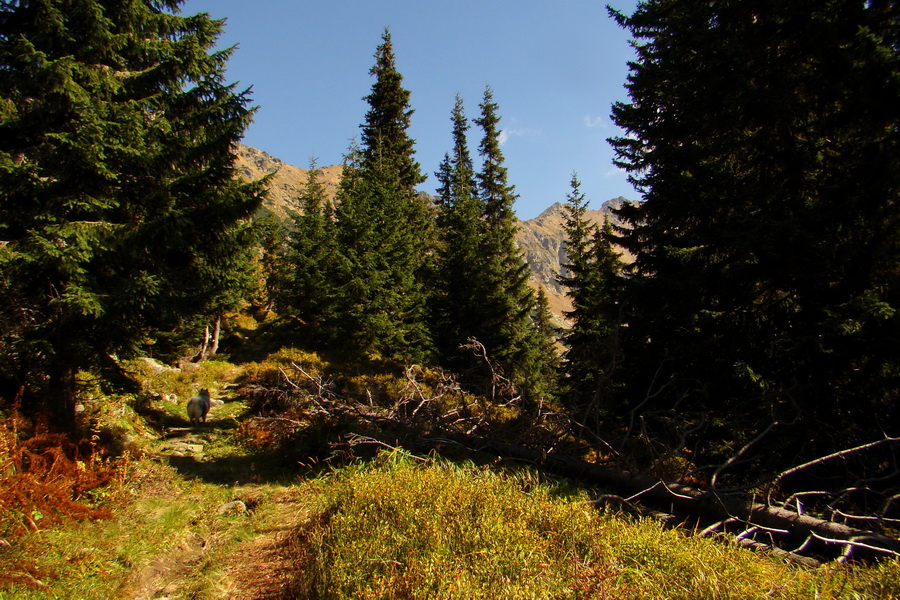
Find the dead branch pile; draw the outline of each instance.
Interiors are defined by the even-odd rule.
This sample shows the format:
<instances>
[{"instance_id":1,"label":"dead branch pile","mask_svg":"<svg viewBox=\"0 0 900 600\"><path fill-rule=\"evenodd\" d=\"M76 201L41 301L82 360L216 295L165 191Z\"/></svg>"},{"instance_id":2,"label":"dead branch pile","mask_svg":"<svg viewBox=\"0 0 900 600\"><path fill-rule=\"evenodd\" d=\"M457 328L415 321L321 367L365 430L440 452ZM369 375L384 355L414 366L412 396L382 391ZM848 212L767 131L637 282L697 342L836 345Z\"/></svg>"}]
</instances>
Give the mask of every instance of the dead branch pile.
<instances>
[{"instance_id":1,"label":"dead branch pile","mask_svg":"<svg viewBox=\"0 0 900 600\"><path fill-rule=\"evenodd\" d=\"M349 395L334 381L294 363L279 372L283 383L275 388L245 387L244 394L277 398L280 407L289 399L301 410L275 416L258 417L270 427L298 431L319 419L340 419L365 426L354 430L347 428L339 439L330 442L330 455L352 456L353 447L407 445L416 449L443 451L452 448L469 452L489 453L505 460L527 462L562 476L589 482L612 492L598 498L598 502L613 500L646 506L696 530L699 534L723 536L749 547L765 547L811 565L821 560L900 556L900 546L895 529L900 523L883 515L853 515L833 510L829 517L804 513L801 491L777 502L771 496L755 495L741 490L717 488L715 478L707 489L663 479L608 463L588 462L579 457L584 449L602 445L602 440L583 441L584 430L565 415L542 406L527 405L488 361L493 377L491 397L470 395L453 379L441 373L429 373L414 365L407 368L392 395L379 394L367 387ZM876 447L897 444L897 438L886 439L838 452L788 469L768 482L768 489L775 489L781 481L803 471ZM399 430L408 434L402 442L396 437ZM731 465L726 461L716 473Z\"/></svg>"}]
</instances>

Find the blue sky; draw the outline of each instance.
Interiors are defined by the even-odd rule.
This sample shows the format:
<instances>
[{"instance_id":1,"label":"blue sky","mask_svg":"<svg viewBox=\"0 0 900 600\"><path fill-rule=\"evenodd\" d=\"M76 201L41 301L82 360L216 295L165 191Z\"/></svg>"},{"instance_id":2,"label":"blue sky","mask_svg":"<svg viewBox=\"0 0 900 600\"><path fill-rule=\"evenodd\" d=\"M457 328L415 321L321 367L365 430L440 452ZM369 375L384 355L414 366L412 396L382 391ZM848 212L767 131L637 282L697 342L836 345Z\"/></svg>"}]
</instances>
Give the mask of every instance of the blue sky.
<instances>
[{"instance_id":1,"label":"blue sky","mask_svg":"<svg viewBox=\"0 0 900 600\"><path fill-rule=\"evenodd\" d=\"M627 34L608 17L603 0L321 0L312 3L293 0L186 0L183 14L206 12L227 20L221 46L239 45L228 66L228 80L253 89L253 101L260 108L243 141L296 166L306 168L314 155L320 166L339 163L353 138L357 138L367 107L363 99L373 85L369 72L385 26L390 28L398 68L411 95L412 119L410 134L416 141L416 157L429 179L420 188L434 194L434 173L451 144L450 114L457 92L463 97L470 122L476 117L485 86L491 85L499 109L508 177L519 195L515 210L521 219L531 219L553 203L565 199L574 170L593 209L612 197L639 198L622 172L614 168L607 138L619 132L609 119L611 103L626 99L627 61L633 57ZM610 0L612 7L631 14L636 0ZM473 126L468 137L476 163L480 131Z\"/></svg>"}]
</instances>

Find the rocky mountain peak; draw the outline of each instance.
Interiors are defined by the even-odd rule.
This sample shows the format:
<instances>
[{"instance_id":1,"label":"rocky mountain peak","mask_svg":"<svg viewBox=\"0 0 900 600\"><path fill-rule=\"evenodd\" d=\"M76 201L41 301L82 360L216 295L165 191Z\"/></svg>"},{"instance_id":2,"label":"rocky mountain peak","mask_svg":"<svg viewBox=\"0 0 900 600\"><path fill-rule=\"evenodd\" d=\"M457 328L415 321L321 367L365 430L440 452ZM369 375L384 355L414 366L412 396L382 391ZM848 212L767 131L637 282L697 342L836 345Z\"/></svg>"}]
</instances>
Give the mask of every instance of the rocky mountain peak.
<instances>
[{"instance_id":1,"label":"rocky mountain peak","mask_svg":"<svg viewBox=\"0 0 900 600\"><path fill-rule=\"evenodd\" d=\"M533 219L521 222L516 241L532 271L532 287L543 287L550 303L550 310L562 321L561 315L566 311L571 310L571 301L565 294L565 289L557 281L557 275L564 270L567 259L565 248L565 204L556 202ZM617 197L604 202L599 210L586 210L585 217L600 228L608 216L613 223L617 222L611 211L630 201L622 197Z\"/></svg>"},{"instance_id":2,"label":"rocky mountain peak","mask_svg":"<svg viewBox=\"0 0 900 600\"><path fill-rule=\"evenodd\" d=\"M557 216L561 216L564 215L565 208L564 204L560 202L556 202L550 206L537 216L534 220L549 218L553 218Z\"/></svg>"},{"instance_id":3,"label":"rocky mountain peak","mask_svg":"<svg viewBox=\"0 0 900 600\"><path fill-rule=\"evenodd\" d=\"M247 179L254 180L273 174L269 187L269 194L265 206L283 218L292 210L297 210L299 197L306 185L309 170L291 165L261 150L242 144L238 144L236 167ZM342 165L331 165L318 168L321 173L320 181L323 185L327 198L332 202L336 194L342 170Z\"/></svg>"}]
</instances>

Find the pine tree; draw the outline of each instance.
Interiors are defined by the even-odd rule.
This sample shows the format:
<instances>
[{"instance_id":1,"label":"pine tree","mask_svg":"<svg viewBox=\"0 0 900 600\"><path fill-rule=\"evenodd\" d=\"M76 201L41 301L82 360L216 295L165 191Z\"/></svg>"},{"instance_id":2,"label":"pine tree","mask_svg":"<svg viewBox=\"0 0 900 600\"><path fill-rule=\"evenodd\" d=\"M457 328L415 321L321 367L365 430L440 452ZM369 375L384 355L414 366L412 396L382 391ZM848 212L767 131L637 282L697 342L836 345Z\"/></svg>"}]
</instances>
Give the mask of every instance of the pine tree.
<instances>
[{"instance_id":1,"label":"pine tree","mask_svg":"<svg viewBox=\"0 0 900 600\"><path fill-rule=\"evenodd\" d=\"M290 260L292 269L286 302L307 325L312 333L328 334L328 324L333 316L333 283L328 276L328 272L334 269L335 231L333 220L333 210L325 195L325 191L320 181L321 172L312 158L309 168L306 185L299 199L300 212L294 214L291 241ZM319 341L327 340L328 335L320 335Z\"/></svg>"},{"instance_id":2,"label":"pine tree","mask_svg":"<svg viewBox=\"0 0 900 600\"><path fill-rule=\"evenodd\" d=\"M566 348L564 382L567 400L572 407L591 406L596 410L595 398L600 386L600 350L602 341L595 326L600 316L595 313L596 287L596 275L591 244L597 229L586 219L587 204L577 176L573 174L570 184L572 189L566 198L564 230L566 234L565 248L567 259L564 272L558 276L559 283L566 288L566 294L571 300L573 309L564 313L572 325L563 338Z\"/></svg>"},{"instance_id":3,"label":"pine tree","mask_svg":"<svg viewBox=\"0 0 900 600\"><path fill-rule=\"evenodd\" d=\"M425 180L419 164L415 160L414 140L407 135L413 111L410 107L410 92L403 88L403 78L397 69L390 32L386 27L382 37L382 44L376 49L375 64L369 71L375 80L370 93L365 99L369 105L365 123L361 125L362 159L362 170L373 169L377 167L394 169L396 182L403 190L415 196L414 188Z\"/></svg>"},{"instance_id":4,"label":"pine tree","mask_svg":"<svg viewBox=\"0 0 900 600\"><path fill-rule=\"evenodd\" d=\"M236 182L234 147L252 117L248 95L223 82L229 50L211 52L223 24L204 15L185 17L174 14L183 2L172 0L164 2L87 0L77 3L49 0L45 2L4 2L0 7L0 240L0 280L5 291L2 322L17 314L22 325L3 330L4 346L14 351L5 357L4 373L39 394L46 374L45 395L59 423L71 422L74 412L75 372L82 368L112 365L112 356L124 357L156 330L170 328L187 315L213 315L228 301L231 275L242 259L231 244L243 237L247 219L259 204L260 185Z\"/></svg>"},{"instance_id":5,"label":"pine tree","mask_svg":"<svg viewBox=\"0 0 900 600\"><path fill-rule=\"evenodd\" d=\"M518 226L513 207L516 197L514 186L509 184L500 143L498 106L493 100L493 91L488 87L483 94L480 117L475 121L484 133L478 150L483 160L481 171L476 175L484 211L485 233L481 250L485 268L480 278L484 295L480 311L483 323L479 340L494 359L498 361L515 382L523 386L526 392L535 396L543 386L539 374L545 372L540 358L544 341L534 326L532 315L535 305L534 295L528 284L529 268L516 244L515 237Z\"/></svg>"},{"instance_id":6,"label":"pine tree","mask_svg":"<svg viewBox=\"0 0 900 600\"><path fill-rule=\"evenodd\" d=\"M612 232L608 216L601 231L586 219L587 204L577 176L573 174L571 181L571 190L566 199L565 212L566 251L567 259L564 272L557 278L572 301L572 310L565 313L572 325L563 338L566 347L563 385L567 401L583 424L597 423L609 406L614 385L614 372L619 359L618 341L621 262L611 243Z\"/></svg>"},{"instance_id":7,"label":"pine tree","mask_svg":"<svg viewBox=\"0 0 900 600\"><path fill-rule=\"evenodd\" d=\"M534 310L534 323L536 348L534 363L539 370L533 380L535 388L533 394L556 398L560 392L560 384L559 371L561 367L560 353L557 347L557 339L560 334L560 328L554 324L554 318L550 308L550 303L544 288L540 287L537 292Z\"/></svg>"},{"instance_id":8,"label":"pine tree","mask_svg":"<svg viewBox=\"0 0 900 600\"><path fill-rule=\"evenodd\" d=\"M267 208L262 208L254 219L259 234L259 260L262 282L258 296L251 301L255 309L264 312L272 310L278 313L285 313L288 309L293 286L292 267L290 263L290 239L292 226L290 221L282 218Z\"/></svg>"},{"instance_id":9,"label":"pine tree","mask_svg":"<svg viewBox=\"0 0 900 600\"><path fill-rule=\"evenodd\" d=\"M720 451L731 451L722 439L738 447L776 421L768 436L769 462L814 456L887 434L896 435L900 366L898 304L900 165L900 78L896 8L893 2L838 0L761 4L753 2L702 3L668 0L642 2L632 17L612 13L638 40L628 86L631 102L614 105L614 119L628 134L613 140L620 164L645 195L642 203L623 207L621 242L636 257L628 282L627 375L634 389L650 390L637 398L642 410L665 411L708 425L703 432Z\"/></svg>"},{"instance_id":10,"label":"pine tree","mask_svg":"<svg viewBox=\"0 0 900 600\"><path fill-rule=\"evenodd\" d=\"M483 327L481 313L483 296L485 292L481 279L484 268L484 257L481 251L484 246L486 233L483 204L479 195L474 169L467 143L466 132L469 128L461 98L457 96L452 115L454 143L452 153L446 155L436 176L440 186L437 191L439 247L436 262L434 313L436 343L445 364L459 368L470 362L471 356L459 349L471 338L479 338Z\"/></svg>"},{"instance_id":11,"label":"pine tree","mask_svg":"<svg viewBox=\"0 0 900 600\"><path fill-rule=\"evenodd\" d=\"M203 306L198 316L203 322L204 339L197 359L202 360L217 354L225 314L245 308L249 299L256 295L260 284L261 274L258 260L261 232L255 221L247 218L220 232L217 244L220 250L213 253L199 251L196 258L196 271L199 276L195 285L204 285Z\"/></svg>"},{"instance_id":12,"label":"pine tree","mask_svg":"<svg viewBox=\"0 0 900 600\"><path fill-rule=\"evenodd\" d=\"M431 352L431 342L426 323L427 299L423 284L433 241L429 202L414 189L424 178L414 157L414 142L407 134L412 111L409 107L410 93L402 87L402 77L396 68L390 33L385 29L382 43L377 49L371 75L376 78L371 92L366 98L370 106L362 130L362 141L357 164L346 172L336 213L336 231L342 265L333 274L340 287L337 325L342 339L364 354L420 361Z\"/></svg>"}]
</instances>

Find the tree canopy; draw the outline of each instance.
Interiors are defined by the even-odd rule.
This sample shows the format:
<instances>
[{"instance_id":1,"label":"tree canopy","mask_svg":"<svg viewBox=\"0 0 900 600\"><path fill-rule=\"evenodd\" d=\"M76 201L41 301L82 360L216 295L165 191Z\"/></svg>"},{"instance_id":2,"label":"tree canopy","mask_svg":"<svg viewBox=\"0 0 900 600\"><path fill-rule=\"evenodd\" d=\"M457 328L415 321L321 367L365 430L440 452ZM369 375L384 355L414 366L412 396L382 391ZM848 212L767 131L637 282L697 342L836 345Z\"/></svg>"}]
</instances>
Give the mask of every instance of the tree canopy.
<instances>
[{"instance_id":1,"label":"tree canopy","mask_svg":"<svg viewBox=\"0 0 900 600\"><path fill-rule=\"evenodd\" d=\"M758 448L764 438L770 467L896 434L900 363L898 299L900 165L900 89L896 2L839 0L774 3L651 0L640 4L633 15L612 14L634 36L637 54L627 84L631 101L615 104L612 118L627 134L612 140L621 165L644 195L643 203L623 206L619 242L636 257L629 271L626 308L626 374L630 389L646 391L629 399L623 414L647 414L644 424L660 440L679 440L686 430L706 440L704 460Z\"/></svg>"},{"instance_id":2,"label":"tree canopy","mask_svg":"<svg viewBox=\"0 0 900 600\"><path fill-rule=\"evenodd\" d=\"M362 131L362 146L350 154L341 184L335 217L336 237L341 261L333 273L338 288L337 329L340 341L367 355L420 360L432 352L432 344L426 321L427 297L423 286L432 239L431 211L428 201L414 189L424 178L414 157L414 141L407 135L413 110L409 107L410 92L402 87L402 76L397 69L389 30L385 30L370 73L376 79L366 99L370 105Z\"/></svg>"},{"instance_id":3,"label":"tree canopy","mask_svg":"<svg viewBox=\"0 0 900 600\"><path fill-rule=\"evenodd\" d=\"M235 145L253 115L248 94L223 81L230 50L212 50L224 24L203 14L189 17L176 14L182 2L84 0L76 4L53 0L44 2L4 2L0 8L0 273L3 292L3 375L49 398L61 423L72 417L74 374L78 368L105 364L134 350L156 328L171 327L187 315L215 312L244 281L237 276L242 230L260 201L260 185L237 182L233 165Z\"/></svg>"},{"instance_id":4,"label":"tree canopy","mask_svg":"<svg viewBox=\"0 0 900 600\"><path fill-rule=\"evenodd\" d=\"M618 343L622 279L621 274L623 266L611 243L612 231L608 216L600 230L586 218L587 200L582 192L577 175L573 174L564 210L566 238L565 242L566 260L563 271L558 277L572 303L572 309L565 313L572 326L562 335L565 346L564 393L569 407L577 412L578 418L585 422L596 422L602 414L616 409L611 392L620 357Z\"/></svg>"},{"instance_id":5,"label":"tree canopy","mask_svg":"<svg viewBox=\"0 0 900 600\"><path fill-rule=\"evenodd\" d=\"M464 364L464 353L459 347L470 339L480 337L483 324L481 309L484 290L481 281L484 264L483 248L485 241L484 207L478 192L475 171L469 149L466 133L470 127L464 112L463 98L457 96L451 115L453 144L452 151L446 154L436 175L439 184L436 200L438 211L437 221L440 243L437 254L434 281L436 290L433 311L434 330L438 349L445 364L457 366Z\"/></svg>"},{"instance_id":6,"label":"tree canopy","mask_svg":"<svg viewBox=\"0 0 900 600\"><path fill-rule=\"evenodd\" d=\"M542 349L546 347L544 333L535 328L536 298L528 283L529 267L516 243L516 235L519 225L514 212L515 188L508 182L508 173L500 142L500 124L499 105L494 101L492 88L486 87L480 106L480 116L475 121L483 133L479 147L483 165L476 176L482 205L485 230L481 251L484 267L480 278L482 294L480 311L484 323L479 340L487 350L506 370L508 375L530 395L537 396L546 390L547 382L542 374L548 372L543 360L546 356Z\"/></svg>"}]
</instances>

